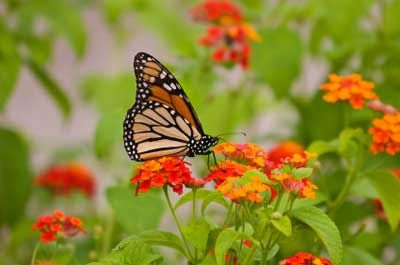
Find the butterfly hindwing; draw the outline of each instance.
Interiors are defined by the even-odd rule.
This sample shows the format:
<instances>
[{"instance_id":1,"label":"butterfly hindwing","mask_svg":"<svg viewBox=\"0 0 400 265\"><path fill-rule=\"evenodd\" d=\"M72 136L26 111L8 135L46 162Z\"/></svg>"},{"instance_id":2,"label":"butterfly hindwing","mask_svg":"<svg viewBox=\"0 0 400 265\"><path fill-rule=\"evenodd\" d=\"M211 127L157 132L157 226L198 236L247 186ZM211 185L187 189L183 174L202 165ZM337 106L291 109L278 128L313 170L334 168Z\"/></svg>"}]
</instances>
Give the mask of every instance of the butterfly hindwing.
<instances>
[{"instance_id":1,"label":"butterfly hindwing","mask_svg":"<svg viewBox=\"0 0 400 265\"><path fill-rule=\"evenodd\" d=\"M148 54L141 52L136 55L134 61L134 68L136 77L137 89L136 104L140 104L140 102L149 101L149 100L162 103L174 109L183 117L196 127L201 134L204 133L200 122L193 108L181 86L172 73L155 58Z\"/></svg>"}]
</instances>

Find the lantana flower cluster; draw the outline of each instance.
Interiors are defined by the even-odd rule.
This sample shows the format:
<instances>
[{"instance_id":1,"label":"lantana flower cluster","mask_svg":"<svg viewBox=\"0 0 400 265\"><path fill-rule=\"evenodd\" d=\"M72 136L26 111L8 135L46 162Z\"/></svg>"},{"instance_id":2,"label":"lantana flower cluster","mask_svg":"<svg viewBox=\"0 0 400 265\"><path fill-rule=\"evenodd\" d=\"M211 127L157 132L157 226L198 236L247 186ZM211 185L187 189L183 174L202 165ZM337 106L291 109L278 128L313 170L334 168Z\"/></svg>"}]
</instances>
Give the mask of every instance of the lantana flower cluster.
<instances>
[{"instance_id":1,"label":"lantana flower cluster","mask_svg":"<svg viewBox=\"0 0 400 265\"><path fill-rule=\"evenodd\" d=\"M332 265L332 264L329 260L324 257L318 257L310 253L304 252L299 252L295 255L287 258L283 260L278 264L281 265Z\"/></svg>"},{"instance_id":2,"label":"lantana flower cluster","mask_svg":"<svg viewBox=\"0 0 400 265\"><path fill-rule=\"evenodd\" d=\"M260 37L251 25L245 22L240 10L234 4L227 0L207 0L195 6L192 10L191 15L195 21L205 22L210 24L205 35L199 39L199 43L204 46L209 46L215 48L212 57L215 62L220 63L240 64L244 70L248 68L251 52L250 41L260 40Z\"/></svg>"},{"instance_id":3,"label":"lantana flower cluster","mask_svg":"<svg viewBox=\"0 0 400 265\"><path fill-rule=\"evenodd\" d=\"M192 187L201 187L205 184L205 180L193 178L186 162L179 158L175 157L160 157L162 158L145 161L137 167L137 173L131 180L131 184L137 184L137 189L136 193L146 192L152 187L159 188L168 185L178 194L183 194L183 186Z\"/></svg>"},{"instance_id":4,"label":"lantana flower cluster","mask_svg":"<svg viewBox=\"0 0 400 265\"><path fill-rule=\"evenodd\" d=\"M36 185L42 187L46 188L56 195L67 195L71 193L76 191L81 192L91 198L94 195L96 187L96 182L95 178L88 168L82 164L76 163L69 163L67 164L59 164L51 167L42 173L40 175L35 181Z\"/></svg>"},{"instance_id":5,"label":"lantana flower cluster","mask_svg":"<svg viewBox=\"0 0 400 265\"><path fill-rule=\"evenodd\" d=\"M352 107L357 110L362 108L365 106L374 111L381 112L385 115L381 118L377 118L372 121L372 126L369 130L369 132L372 136L372 143L370 147L371 152L375 154L383 152L393 155L400 152L400 115L397 109L380 101L377 95L372 91L375 85L374 83L363 80L362 76L358 74L354 74L347 76L341 76L334 74L329 75L330 82L322 85L321 89L327 92L323 97L324 100L330 103L335 103L339 101L349 101Z\"/></svg>"},{"instance_id":6,"label":"lantana flower cluster","mask_svg":"<svg viewBox=\"0 0 400 265\"><path fill-rule=\"evenodd\" d=\"M63 212L59 210L55 210L52 215L44 215L38 218L36 222L33 224L32 229L41 233L41 237L40 238L43 243L49 243L56 240L60 237L72 237L84 232L82 220L78 218L73 216L66 216Z\"/></svg>"}]
</instances>

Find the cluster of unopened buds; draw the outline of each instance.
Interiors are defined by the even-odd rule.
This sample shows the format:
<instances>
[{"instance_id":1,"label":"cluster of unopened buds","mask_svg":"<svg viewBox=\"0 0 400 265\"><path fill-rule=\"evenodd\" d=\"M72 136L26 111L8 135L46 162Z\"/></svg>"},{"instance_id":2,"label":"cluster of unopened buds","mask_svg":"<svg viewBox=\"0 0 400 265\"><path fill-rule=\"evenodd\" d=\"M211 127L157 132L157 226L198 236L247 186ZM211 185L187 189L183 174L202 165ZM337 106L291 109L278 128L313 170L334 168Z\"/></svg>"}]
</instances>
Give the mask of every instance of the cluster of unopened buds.
<instances>
[{"instance_id":1,"label":"cluster of unopened buds","mask_svg":"<svg viewBox=\"0 0 400 265\"><path fill-rule=\"evenodd\" d=\"M227 0L206 0L193 8L191 14L194 20L196 21L209 23L210 25L207 30L206 34L199 39L201 45L213 47L214 49L212 57L214 61L218 63L239 64L245 69L248 68L251 52L250 41L255 41L260 40L260 37L251 25L245 22L240 10L234 4Z\"/></svg>"},{"instance_id":2,"label":"cluster of unopened buds","mask_svg":"<svg viewBox=\"0 0 400 265\"><path fill-rule=\"evenodd\" d=\"M330 103L335 103L341 101L348 101L354 109L361 109L365 106L374 111L383 113L383 118L375 118L372 122L372 126L369 130L369 132L372 136L372 143L370 147L371 152L377 154L375 153L385 152L391 155L393 155L400 152L400 114L397 109L379 100L378 96L373 91L375 84L365 80L358 74L352 74L348 76L341 76L334 74L329 75L330 82L322 85L320 89L326 91L326 93L323 97L324 100Z\"/></svg>"},{"instance_id":3,"label":"cluster of unopened buds","mask_svg":"<svg viewBox=\"0 0 400 265\"><path fill-rule=\"evenodd\" d=\"M82 221L78 218L73 216L69 216L65 215L62 211L56 210L50 215L44 215L38 218L36 222L33 224L32 229L41 233L41 237L40 238L43 243L49 243L56 240L61 237L72 237L81 233L84 233L83 225Z\"/></svg>"}]
</instances>

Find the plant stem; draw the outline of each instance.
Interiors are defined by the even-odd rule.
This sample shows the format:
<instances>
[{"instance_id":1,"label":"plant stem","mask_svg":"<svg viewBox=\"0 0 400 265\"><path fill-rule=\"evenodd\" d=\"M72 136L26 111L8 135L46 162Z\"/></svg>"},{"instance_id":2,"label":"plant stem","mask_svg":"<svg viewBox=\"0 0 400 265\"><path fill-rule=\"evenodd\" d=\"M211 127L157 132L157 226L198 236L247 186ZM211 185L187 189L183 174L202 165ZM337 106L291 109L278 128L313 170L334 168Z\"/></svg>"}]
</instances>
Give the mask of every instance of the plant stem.
<instances>
[{"instance_id":1,"label":"plant stem","mask_svg":"<svg viewBox=\"0 0 400 265\"><path fill-rule=\"evenodd\" d=\"M36 243L35 248L34 248L31 260L31 265L34 265L35 264L36 256L40 246L40 243Z\"/></svg>"},{"instance_id":2,"label":"plant stem","mask_svg":"<svg viewBox=\"0 0 400 265\"><path fill-rule=\"evenodd\" d=\"M192 216L193 221L196 217L196 193L197 189L195 188L192 189L193 198L192 215ZM194 249L194 258L195 262L197 261L198 257L198 252L196 246Z\"/></svg>"},{"instance_id":3,"label":"plant stem","mask_svg":"<svg viewBox=\"0 0 400 265\"><path fill-rule=\"evenodd\" d=\"M232 211L233 206L233 202L231 202L231 203L228 210L227 214L223 223L223 227L222 225L223 229L226 225L228 221Z\"/></svg>"},{"instance_id":4,"label":"plant stem","mask_svg":"<svg viewBox=\"0 0 400 265\"><path fill-rule=\"evenodd\" d=\"M101 248L101 256L104 257L109 251L111 247L111 244L114 227L115 223L114 216L112 212L111 212L107 215L106 220L104 235Z\"/></svg>"},{"instance_id":5,"label":"plant stem","mask_svg":"<svg viewBox=\"0 0 400 265\"><path fill-rule=\"evenodd\" d=\"M167 201L168 206L174 219L180 233L183 241L185 245L187 252L188 255L191 260L193 260L193 258L190 251L189 245L185 236L183 232L182 226L176 214L168 194L167 186L165 185L163 188L164 194Z\"/></svg>"}]
</instances>

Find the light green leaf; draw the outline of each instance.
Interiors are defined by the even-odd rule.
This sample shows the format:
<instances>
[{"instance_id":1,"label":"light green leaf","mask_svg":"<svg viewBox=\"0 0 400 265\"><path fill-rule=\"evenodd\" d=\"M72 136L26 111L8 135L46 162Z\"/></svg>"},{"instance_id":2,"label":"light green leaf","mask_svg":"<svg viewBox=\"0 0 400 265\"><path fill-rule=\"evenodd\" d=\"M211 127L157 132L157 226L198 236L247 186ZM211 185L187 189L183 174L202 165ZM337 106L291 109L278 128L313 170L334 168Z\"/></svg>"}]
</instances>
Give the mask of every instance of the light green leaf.
<instances>
[{"instance_id":1,"label":"light green leaf","mask_svg":"<svg viewBox=\"0 0 400 265\"><path fill-rule=\"evenodd\" d=\"M383 207L388 218L388 221L393 231L396 229L399 223L400 219L399 203L400 201L400 182L393 174L386 170L378 170L367 174L367 178L373 186L377 192L380 199L382 201Z\"/></svg>"},{"instance_id":2,"label":"light green leaf","mask_svg":"<svg viewBox=\"0 0 400 265\"><path fill-rule=\"evenodd\" d=\"M281 218L277 219L271 219L271 222L272 224L275 228L286 236L288 237L291 236L292 232L292 226L291 221L289 217L285 215Z\"/></svg>"},{"instance_id":3,"label":"light green leaf","mask_svg":"<svg viewBox=\"0 0 400 265\"><path fill-rule=\"evenodd\" d=\"M366 251L358 248L347 246L345 247L344 248L343 265L365 264L372 265L381 265L382 263L376 258Z\"/></svg>"},{"instance_id":4,"label":"light green leaf","mask_svg":"<svg viewBox=\"0 0 400 265\"><path fill-rule=\"evenodd\" d=\"M116 111L103 114L97 124L94 139L94 147L96 156L101 159L106 157L115 146L122 148L123 144L123 139L121 135L122 126L125 114L125 113L119 111Z\"/></svg>"},{"instance_id":5,"label":"light green leaf","mask_svg":"<svg viewBox=\"0 0 400 265\"><path fill-rule=\"evenodd\" d=\"M199 265L217 265L215 258L215 256L213 255L207 254L207 256L203 259Z\"/></svg>"},{"instance_id":6,"label":"light green leaf","mask_svg":"<svg viewBox=\"0 0 400 265\"><path fill-rule=\"evenodd\" d=\"M5 224L13 225L16 224L19 219L24 216L25 208L30 195L33 181L32 180L32 174L30 165L30 161L28 145L22 137L15 132L4 128L0 128L0 209L0 227Z\"/></svg>"},{"instance_id":7,"label":"light green leaf","mask_svg":"<svg viewBox=\"0 0 400 265\"><path fill-rule=\"evenodd\" d=\"M183 228L184 233L186 237L196 248L202 252L204 252L206 248L207 245L208 235L210 231L210 225L203 219L197 219L190 221L188 225L187 226Z\"/></svg>"},{"instance_id":8,"label":"light green leaf","mask_svg":"<svg viewBox=\"0 0 400 265\"><path fill-rule=\"evenodd\" d=\"M339 142L338 140L328 141L323 141L317 140L319 141L315 141L306 149L310 152L316 153L319 155L325 154L326 153L337 152L339 147Z\"/></svg>"},{"instance_id":9,"label":"light green leaf","mask_svg":"<svg viewBox=\"0 0 400 265\"><path fill-rule=\"evenodd\" d=\"M255 176L260 177L261 181L262 182L268 184L273 184L273 182L269 180L269 179L266 175L266 174L258 170L253 169L246 172L240 179L240 181L247 182L251 180L251 178Z\"/></svg>"},{"instance_id":10,"label":"light green leaf","mask_svg":"<svg viewBox=\"0 0 400 265\"><path fill-rule=\"evenodd\" d=\"M312 206L297 209L292 211L292 216L310 227L317 235L321 240L325 246L332 260L333 264L337 265L341 264L343 255L342 242L340 233L334 222L320 209Z\"/></svg>"},{"instance_id":11,"label":"light green leaf","mask_svg":"<svg viewBox=\"0 0 400 265\"><path fill-rule=\"evenodd\" d=\"M224 257L227 252L231 246L235 243L236 240L240 239L242 235L238 232L233 230L228 229L223 231L222 231L217 238L215 246L215 252L216 260L218 265L222 265L225 264Z\"/></svg>"},{"instance_id":12,"label":"light green leaf","mask_svg":"<svg viewBox=\"0 0 400 265\"><path fill-rule=\"evenodd\" d=\"M205 211L210 204L212 203L216 203L221 205L225 207L226 208L230 207L229 206L225 199L223 198L222 194L221 194L217 192L209 194L205 197L201 206L201 211L202 215L205 215Z\"/></svg>"},{"instance_id":13,"label":"light green leaf","mask_svg":"<svg viewBox=\"0 0 400 265\"><path fill-rule=\"evenodd\" d=\"M376 198L379 196L376 190L368 179L364 178L357 178L352 185L350 191L350 193L356 195L364 197L370 199Z\"/></svg>"},{"instance_id":14,"label":"light green leaf","mask_svg":"<svg viewBox=\"0 0 400 265\"><path fill-rule=\"evenodd\" d=\"M285 28L276 28L274 29L268 29L260 30L262 41L254 43L251 61L251 65L258 77L266 81L271 87L277 97L282 97L288 95L292 84L298 75L300 70L301 56L303 48L302 42L298 33Z\"/></svg>"},{"instance_id":15,"label":"light green leaf","mask_svg":"<svg viewBox=\"0 0 400 265\"><path fill-rule=\"evenodd\" d=\"M313 168L295 168L292 172L294 178L297 179L307 178L311 176L313 172Z\"/></svg>"},{"instance_id":16,"label":"light green leaf","mask_svg":"<svg viewBox=\"0 0 400 265\"><path fill-rule=\"evenodd\" d=\"M306 207L316 205L327 200L327 199L326 195L321 192L317 191L316 194L316 198L311 199L309 198L301 198L297 199L294 201L292 209L294 209Z\"/></svg>"},{"instance_id":17,"label":"light green leaf","mask_svg":"<svg viewBox=\"0 0 400 265\"><path fill-rule=\"evenodd\" d=\"M125 186L117 186L108 188L106 193L108 202L113 210L117 220L121 225L125 231L131 234L136 234L147 230L151 230L157 228L160 222L164 210L164 206L159 191L155 191L151 190L146 193L142 193L137 196L135 196L130 188Z\"/></svg>"},{"instance_id":18,"label":"light green leaf","mask_svg":"<svg viewBox=\"0 0 400 265\"><path fill-rule=\"evenodd\" d=\"M184 250L182 241L179 238L179 237L174 234L170 232L154 230L152 231L146 231L140 234L140 239L144 239L143 240L146 244L153 245L163 246L175 249L185 256L186 256L185 250Z\"/></svg>"},{"instance_id":19,"label":"light green leaf","mask_svg":"<svg viewBox=\"0 0 400 265\"><path fill-rule=\"evenodd\" d=\"M88 265L151 265L157 265L161 263L163 259L161 255L154 252L151 247L144 243L144 241L136 237L130 237L120 242L107 256L103 258L98 262L89 263Z\"/></svg>"},{"instance_id":20,"label":"light green leaf","mask_svg":"<svg viewBox=\"0 0 400 265\"><path fill-rule=\"evenodd\" d=\"M72 108L72 104L69 98L60 85L57 81L52 78L52 77L43 67L32 60L27 60L26 63L28 67L33 74L42 85L41 87L44 89L56 104L64 116L64 117L68 118L70 116Z\"/></svg>"}]
</instances>

